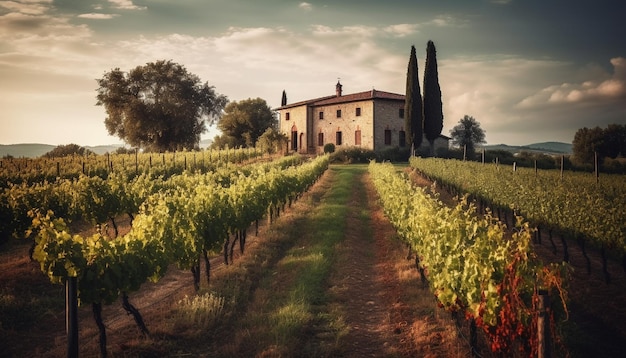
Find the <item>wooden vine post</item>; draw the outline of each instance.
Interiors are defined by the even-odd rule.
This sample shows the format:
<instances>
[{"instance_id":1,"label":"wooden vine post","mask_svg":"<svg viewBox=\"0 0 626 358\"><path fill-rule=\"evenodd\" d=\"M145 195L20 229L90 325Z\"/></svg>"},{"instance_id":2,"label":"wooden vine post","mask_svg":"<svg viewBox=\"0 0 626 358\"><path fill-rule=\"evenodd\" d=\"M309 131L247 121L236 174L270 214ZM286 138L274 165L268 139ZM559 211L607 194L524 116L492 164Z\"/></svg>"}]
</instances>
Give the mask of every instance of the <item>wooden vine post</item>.
<instances>
[{"instance_id":1,"label":"wooden vine post","mask_svg":"<svg viewBox=\"0 0 626 358\"><path fill-rule=\"evenodd\" d=\"M538 308L537 331L537 358L548 358L552 355L550 353L549 336L549 318L548 314L547 307L549 307L549 299L547 291L541 289L538 293Z\"/></svg>"},{"instance_id":2,"label":"wooden vine post","mask_svg":"<svg viewBox=\"0 0 626 358\"><path fill-rule=\"evenodd\" d=\"M596 182L596 184L599 184L599 167L598 154L596 150L594 153L594 171Z\"/></svg>"},{"instance_id":3,"label":"wooden vine post","mask_svg":"<svg viewBox=\"0 0 626 358\"><path fill-rule=\"evenodd\" d=\"M68 346L67 347L67 358L74 358L78 357L78 310L77 287L77 277L69 277L66 282L66 330Z\"/></svg>"}]
</instances>

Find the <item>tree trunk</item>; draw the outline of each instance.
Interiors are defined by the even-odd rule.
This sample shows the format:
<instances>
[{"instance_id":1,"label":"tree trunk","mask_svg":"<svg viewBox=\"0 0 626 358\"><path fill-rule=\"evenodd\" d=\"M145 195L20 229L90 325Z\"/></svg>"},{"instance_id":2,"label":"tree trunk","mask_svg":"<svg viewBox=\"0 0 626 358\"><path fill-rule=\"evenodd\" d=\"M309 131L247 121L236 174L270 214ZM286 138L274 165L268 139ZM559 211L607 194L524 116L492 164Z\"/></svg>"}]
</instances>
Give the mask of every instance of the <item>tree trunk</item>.
<instances>
[{"instance_id":1,"label":"tree trunk","mask_svg":"<svg viewBox=\"0 0 626 358\"><path fill-rule=\"evenodd\" d=\"M102 320L102 307L101 303L92 303L92 310L94 318L99 330L99 338L100 356L103 358L107 357L106 340L106 328Z\"/></svg>"},{"instance_id":2,"label":"tree trunk","mask_svg":"<svg viewBox=\"0 0 626 358\"><path fill-rule=\"evenodd\" d=\"M149 332L147 328L139 311L130 303L126 292L122 292L122 305L128 314L132 314L135 321L142 334L145 336L149 336Z\"/></svg>"}]
</instances>

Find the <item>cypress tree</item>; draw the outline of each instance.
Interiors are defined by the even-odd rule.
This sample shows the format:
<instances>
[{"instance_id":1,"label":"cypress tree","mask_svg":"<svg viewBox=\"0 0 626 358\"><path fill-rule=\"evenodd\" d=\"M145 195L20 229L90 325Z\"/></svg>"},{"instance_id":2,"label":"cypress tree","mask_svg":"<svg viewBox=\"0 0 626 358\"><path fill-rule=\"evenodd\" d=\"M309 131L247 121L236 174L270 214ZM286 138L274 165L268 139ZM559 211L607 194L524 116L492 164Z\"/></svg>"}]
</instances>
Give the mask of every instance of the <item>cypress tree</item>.
<instances>
[{"instance_id":1,"label":"cypress tree","mask_svg":"<svg viewBox=\"0 0 626 358\"><path fill-rule=\"evenodd\" d=\"M411 50L407 73L405 100L404 112L405 126L405 134L407 145L415 150L421 145L423 134L423 116L422 99L418 76L418 67L415 47L411 45ZM412 151L411 155L415 154Z\"/></svg>"},{"instance_id":2,"label":"cypress tree","mask_svg":"<svg viewBox=\"0 0 626 358\"><path fill-rule=\"evenodd\" d=\"M287 98L285 90L283 90L282 95L281 102L281 106L285 106L287 103Z\"/></svg>"},{"instance_id":3,"label":"cypress tree","mask_svg":"<svg viewBox=\"0 0 626 358\"><path fill-rule=\"evenodd\" d=\"M440 135L443 128L443 117L441 91L438 79L438 74L435 44L429 40L427 46L427 54L425 67L424 80L424 130L426 137L430 143L431 153L434 157L434 145L435 141Z\"/></svg>"}]
</instances>

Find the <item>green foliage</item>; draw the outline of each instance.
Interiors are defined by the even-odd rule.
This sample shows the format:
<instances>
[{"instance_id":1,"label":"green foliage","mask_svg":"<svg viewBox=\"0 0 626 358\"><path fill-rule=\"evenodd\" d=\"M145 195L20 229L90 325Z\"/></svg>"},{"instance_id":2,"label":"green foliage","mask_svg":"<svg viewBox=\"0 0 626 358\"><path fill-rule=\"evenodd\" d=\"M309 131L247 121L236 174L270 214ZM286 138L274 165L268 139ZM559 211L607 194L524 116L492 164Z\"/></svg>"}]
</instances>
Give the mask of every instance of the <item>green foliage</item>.
<instances>
[{"instance_id":1,"label":"green foliage","mask_svg":"<svg viewBox=\"0 0 626 358\"><path fill-rule=\"evenodd\" d=\"M578 130L575 135L573 142L573 154L575 163L579 165L593 165L596 152L601 162L606 158L615 158L619 156L626 157L626 125L612 124L603 130L601 127L590 128L585 127Z\"/></svg>"},{"instance_id":2,"label":"green foliage","mask_svg":"<svg viewBox=\"0 0 626 358\"><path fill-rule=\"evenodd\" d=\"M434 141L440 135L443 128L443 111L442 106L441 91L438 78L438 73L435 44L431 41L427 42L427 53L424 77L424 94L423 98L424 124L424 132L431 145L431 152L434 148Z\"/></svg>"},{"instance_id":3,"label":"green foliage","mask_svg":"<svg viewBox=\"0 0 626 358\"><path fill-rule=\"evenodd\" d=\"M196 265L202 254L219 250L232 233L245 230L256 220L260 220L270 209L274 211L309 188L328 167L328 156L321 156L300 166L291 166L300 162L300 158L292 157L247 170L231 170L226 173L214 173L201 174L187 172L170 178L163 184L163 178L155 178L151 182L162 182L151 186L156 192L144 199L139 214L134 218L131 231L122 237L108 238L100 231L90 236L71 235L65 220L55 217L54 212L29 211L33 225L29 230L35 238L34 258L53 283L63 283L67 277L77 277L79 284L78 295L81 303L111 303L123 292L129 293L137 290L145 282L158 280L170 264L177 264L180 268L188 269ZM121 192L109 187L99 178L82 177L78 193L81 203L79 210L86 219L96 224L111 215L109 202L121 203L129 200L117 195ZM137 185L134 190L141 191L145 185Z\"/></svg>"},{"instance_id":4,"label":"green foliage","mask_svg":"<svg viewBox=\"0 0 626 358\"><path fill-rule=\"evenodd\" d=\"M422 99L418 75L418 66L415 47L411 45L411 52L407 71L406 88L404 112L405 128L406 143L408 147L419 148L423 138L424 117Z\"/></svg>"},{"instance_id":5,"label":"green foliage","mask_svg":"<svg viewBox=\"0 0 626 358\"><path fill-rule=\"evenodd\" d=\"M104 121L109 134L117 136L134 147L138 147L151 151L171 151L183 149L193 149L199 147L200 135L206 131L206 121L212 124L219 115L227 102L226 97L215 92L214 88L206 83L202 84L198 76L191 74L182 65L169 61L162 60L137 67L127 73L123 72L118 68L104 74L102 78L97 80L98 84L97 105L104 106L108 116Z\"/></svg>"},{"instance_id":6,"label":"green foliage","mask_svg":"<svg viewBox=\"0 0 626 358\"><path fill-rule=\"evenodd\" d=\"M218 123L218 127L228 139L228 143L234 145L234 147L254 147L258 139L268 128L276 127L277 121L271 109L263 99L257 98L255 99L249 99L230 103L225 107L223 116Z\"/></svg>"},{"instance_id":7,"label":"green foliage","mask_svg":"<svg viewBox=\"0 0 626 358\"><path fill-rule=\"evenodd\" d=\"M623 219L626 215L626 185L623 176L615 175L602 178L602 185L597 185L594 176L586 173L568 173L561 179L559 170L547 170L535 172L532 168L518 168L515 172L509 167L451 160L412 158L410 165L429 177L444 185L460 189L476 198L480 198L500 208L513 209L534 224L564 233L572 237L585 237L590 244L604 247L620 255L626 254L626 224ZM589 213L593 213L593 220L589 219Z\"/></svg>"},{"instance_id":8,"label":"green foliage","mask_svg":"<svg viewBox=\"0 0 626 358\"><path fill-rule=\"evenodd\" d=\"M60 145L56 147L50 151L44 154L42 157L49 158L67 157L68 156L77 155L82 156L94 154L93 152L87 149L76 144L68 144L66 145Z\"/></svg>"},{"instance_id":9,"label":"green foliage","mask_svg":"<svg viewBox=\"0 0 626 358\"><path fill-rule=\"evenodd\" d=\"M120 147L113 152L116 154L135 154L136 149L132 148Z\"/></svg>"},{"instance_id":10,"label":"green foliage","mask_svg":"<svg viewBox=\"0 0 626 358\"><path fill-rule=\"evenodd\" d=\"M335 151L335 145L332 143L328 143L324 145L324 153L334 153Z\"/></svg>"}]
</instances>

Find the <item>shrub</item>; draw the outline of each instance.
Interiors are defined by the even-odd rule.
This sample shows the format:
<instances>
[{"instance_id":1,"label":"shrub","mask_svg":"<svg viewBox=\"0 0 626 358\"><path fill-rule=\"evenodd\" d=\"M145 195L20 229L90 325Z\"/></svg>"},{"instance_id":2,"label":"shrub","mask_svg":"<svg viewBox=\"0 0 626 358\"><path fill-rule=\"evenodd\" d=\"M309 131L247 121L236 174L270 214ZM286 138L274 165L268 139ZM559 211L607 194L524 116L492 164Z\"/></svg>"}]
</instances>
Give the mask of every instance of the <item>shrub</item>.
<instances>
[{"instance_id":1,"label":"shrub","mask_svg":"<svg viewBox=\"0 0 626 358\"><path fill-rule=\"evenodd\" d=\"M328 143L324 145L324 153L334 153L335 151L335 145L332 143Z\"/></svg>"}]
</instances>

